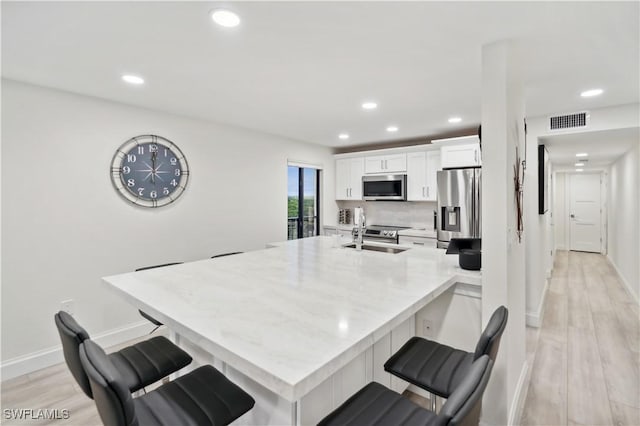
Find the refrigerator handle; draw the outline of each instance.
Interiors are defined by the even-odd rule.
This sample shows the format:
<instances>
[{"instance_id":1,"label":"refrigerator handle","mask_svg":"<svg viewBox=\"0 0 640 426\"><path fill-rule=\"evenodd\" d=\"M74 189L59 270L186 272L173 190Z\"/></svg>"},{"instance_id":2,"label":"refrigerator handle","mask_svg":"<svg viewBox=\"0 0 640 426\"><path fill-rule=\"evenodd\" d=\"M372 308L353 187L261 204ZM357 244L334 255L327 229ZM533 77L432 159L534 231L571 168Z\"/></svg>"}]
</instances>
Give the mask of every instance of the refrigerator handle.
<instances>
[{"instance_id":1,"label":"refrigerator handle","mask_svg":"<svg viewBox=\"0 0 640 426\"><path fill-rule=\"evenodd\" d=\"M481 215L480 206L481 177L479 171L475 171L474 188L474 210L475 214L474 215L475 227L474 231L475 235L475 238L481 238L480 232L481 224L480 219Z\"/></svg>"},{"instance_id":2,"label":"refrigerator handle","mask_svg":"<svg viewBox=\"0 0 640 426\"><path fill-rule=\"evenodd\" d=\"M433 213L433 227L434 231L436 231L438 230L437 219L437 210L434 210Z\"/></svg>"},{"instance_id":3,"label":"refrigerator handle","mask_svg":"<svg viewBox=\"0 0 640 426\"><path fill-rule=\"evenodd\" d=\"M472 238L476 238L477 236L477 228L476 219L477 215L476 204L476 187L475 170L473 173L472 186L471 191L472 189L472 213L471 217L472 225Z\"/></svg>"}]
</instances>

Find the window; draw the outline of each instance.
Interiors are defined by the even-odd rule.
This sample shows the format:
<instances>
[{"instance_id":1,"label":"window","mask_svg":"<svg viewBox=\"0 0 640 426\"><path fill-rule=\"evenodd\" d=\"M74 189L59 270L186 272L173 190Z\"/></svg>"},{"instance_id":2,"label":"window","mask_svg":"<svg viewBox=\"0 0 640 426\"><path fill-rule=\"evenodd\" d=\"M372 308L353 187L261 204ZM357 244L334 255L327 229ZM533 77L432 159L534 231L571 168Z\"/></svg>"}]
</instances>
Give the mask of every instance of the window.
<instances>
[{"instance_id":1,"label":"window","mask_svg":"<svg viewBox=\"0 0 640 426\"><path fill-rule=\"evenodd\" d=\"M319 169L288 165L288 230L287 237L289 240L319 235L319 211L320 193L319 189L320 173Z\"/></svg>"}]
</instances>

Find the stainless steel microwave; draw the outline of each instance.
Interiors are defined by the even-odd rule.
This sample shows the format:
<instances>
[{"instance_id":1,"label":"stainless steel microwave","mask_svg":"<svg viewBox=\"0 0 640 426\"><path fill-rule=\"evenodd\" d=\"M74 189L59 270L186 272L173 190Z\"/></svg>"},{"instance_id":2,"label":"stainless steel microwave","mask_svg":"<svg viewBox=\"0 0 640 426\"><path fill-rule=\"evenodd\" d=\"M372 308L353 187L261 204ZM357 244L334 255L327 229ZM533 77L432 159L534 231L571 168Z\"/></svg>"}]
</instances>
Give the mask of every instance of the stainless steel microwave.
<instances>
[{"instance_id":1,"label":"stainless steel microwave","mask_svg":"<svg viewBox=\"0 0 640 426\"><path fill-rule=\"evenodd\" d=\"M383 175L363 176L363 200L389 201L406 201L406 184L407 178L406 174L400 174L396 175Z\"/></svg>"}]
</instances>

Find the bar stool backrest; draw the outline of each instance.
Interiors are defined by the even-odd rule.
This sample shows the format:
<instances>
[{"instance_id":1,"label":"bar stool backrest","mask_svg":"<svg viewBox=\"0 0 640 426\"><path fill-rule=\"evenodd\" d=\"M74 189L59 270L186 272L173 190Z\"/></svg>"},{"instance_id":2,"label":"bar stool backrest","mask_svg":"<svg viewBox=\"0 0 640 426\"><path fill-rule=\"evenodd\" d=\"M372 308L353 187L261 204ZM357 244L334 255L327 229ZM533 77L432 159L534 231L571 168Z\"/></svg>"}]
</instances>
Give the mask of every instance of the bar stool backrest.
<instances>
[{"instance_id":1,"label":"bar stool backrest","mask_svg":"<svg viewBox=\"0 0 640 426\"><path fill-rule=\"evenodd\" d=\"M80 345L86 340L90 338L89 335L84 328L80 326L70 314L64 311L60 311L54 315L55 322L62 344L64 358L67 365L74 378L84 393L90 398L92 398L92 394L89 380L80 361L79 352Z\"/></svg>"},{"instance_id":2,"label":"bar stool backrest","mask_svg":"<svg viewBox=\"0 0 640 426\"><path fill-rule=\"evenodd\" d=\"M493 365L493 362L488 355L483 355L472 364L468 373L446 401L438 415L440 417L449 418L447 426L465 426L478 425L481 411L482 401L482 397L489 379Z\"/></svg>"},{"instance_id":3,"label":"bar stool backrest","mask_svg":"<svg viewBox=\"0 0 640 426\"><path fill-rule=\"evenodd\" d=\"M172 262L170 263L162 264L158 265L154 265L150 266L142 267L135 269L135 273L136 272L147 270L164 267L169 266L178 265L184 263L182 262Z\"/></svg>"},{"instance_id":4,"label":"bar stool backrest","mask_svg":"<svg viewBox=\"0 0 640 426\"><path fill-rule=\"evenodd\" d=\"M133 400L129 390L115 367L102 348L89 339L80 345L80 359L88 377L98 412L103 423L110 426L137 426L138 422L135 413Z\"/></svg>"},{"instance_id":5,"label":"bar stool backrest","mask_svg":"<svg viewBox=\"0 0 640 426\"><path fill-rule=\"evenodd\" d=\"M211 259L216 258L228 256L239 254L241 254L244 252L230 252L228 253L224 253L212 256Z\"/></svg>"},{"instance_id":6,"label":"bar stool backrest","mask_svg":"<svg viewBox=\"0 0 640 426\"><path fill-rule=\"evenodd\" d=\"M506 307L500 306L494 311L477 344L474 355L474 360L476 360L485 354L489 356L493 362L495 361L499 347L501 338L506 326L508 318L508 311Z\"/></svg>"}]
</instances>

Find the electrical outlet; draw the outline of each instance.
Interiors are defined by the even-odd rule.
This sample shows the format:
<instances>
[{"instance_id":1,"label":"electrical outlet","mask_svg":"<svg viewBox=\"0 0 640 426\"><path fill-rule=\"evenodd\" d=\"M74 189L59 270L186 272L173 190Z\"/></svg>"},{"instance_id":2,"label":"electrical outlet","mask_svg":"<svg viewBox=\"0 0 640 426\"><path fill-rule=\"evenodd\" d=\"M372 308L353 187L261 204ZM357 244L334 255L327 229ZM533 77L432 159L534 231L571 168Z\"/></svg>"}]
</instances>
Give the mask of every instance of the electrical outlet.
<instances>
[{"instance_id":1,"label":"electrical outlet","mask_svg":"<svg viewBox=\"0 0 640 426\"><path fill-rule=\"evenodd\" d=\"M433 326L432 321L427 319L423 319L423 335L426 337L433 337Z\"/></svg>"},{"instance_id":2,"label":"electrical outlet","mask_svg":"<svg viewBox=\"0 0 640 426\"><path fill-rule=\"evenodd\" d=\"M74 301L73 299L69 299L61 302L60 306L61 310L65 311L71 315L73 316L75 312L75 308Z\"/></svg>"}]
</instances>

